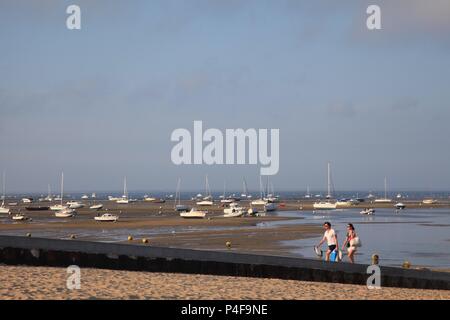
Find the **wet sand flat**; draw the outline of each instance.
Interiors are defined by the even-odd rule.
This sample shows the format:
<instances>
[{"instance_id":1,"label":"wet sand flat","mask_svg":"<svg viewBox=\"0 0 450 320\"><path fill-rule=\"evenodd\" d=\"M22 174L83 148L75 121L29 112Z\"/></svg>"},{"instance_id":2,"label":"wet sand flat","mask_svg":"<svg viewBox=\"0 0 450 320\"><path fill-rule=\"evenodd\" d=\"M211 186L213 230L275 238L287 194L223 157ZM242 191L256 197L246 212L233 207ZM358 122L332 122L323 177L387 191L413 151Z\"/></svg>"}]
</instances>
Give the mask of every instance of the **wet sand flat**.
<instances>
[{"instance_id":1,"label":"wet sand flat","mask_svg":"<svg viewBox=\"0 0 450 320\"><path fill-rule=\"evenodd\" d=\"M77 290L68 290L66 286L67 277L66 268L13 266L0 265L0 299L152 299L282 299L323 299L327 300L346 299L402 299L450 299L450 291L394 288L382 288L378 290L369 290L366 286L328 283L323 283L288 280L220 276L122 271L81 268L81 288Z\"/></svg>"}]
</instances>

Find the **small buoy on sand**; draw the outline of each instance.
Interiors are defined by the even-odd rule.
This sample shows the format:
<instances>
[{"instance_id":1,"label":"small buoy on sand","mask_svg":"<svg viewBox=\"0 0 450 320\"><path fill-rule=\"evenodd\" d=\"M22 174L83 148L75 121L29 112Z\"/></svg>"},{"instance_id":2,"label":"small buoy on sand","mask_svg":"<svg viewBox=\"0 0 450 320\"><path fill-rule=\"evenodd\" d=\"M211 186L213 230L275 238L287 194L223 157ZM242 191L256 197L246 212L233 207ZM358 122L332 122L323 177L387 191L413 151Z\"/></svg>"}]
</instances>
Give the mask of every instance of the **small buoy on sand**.
<instances>
[{"instance_id":1,"label":"small buoy on sand","mask_svg":"<svg viewBox=\"0 0 450 320\"><path fill-rule=\"evenodd\" d=\"M232 242L228 241L227 240L226 245L227 248L231 248L231 243Z\"/></svg>"},{"instance_id":2,"label":"small buoy on sand","mask_svg":"<svg viewBox=\"0 0 450 320\"><path fill-rule=\"evenodd\" d=\"M371 257L371 264L374 265L378 265L379 261L379 256L377 254L373 254Z\"/></svg>"},{"instance_id":3,"label":"small buoy on sand","mask_svg":"<svg viewBox=\"0 0 450 320\"><path fill-rule=\"evenodd\" d=\"M406 261L403 262L402 267L405 269L409 269L411 267L411 263L410 262L406 260Z\"/></svg>"},{"instance_id":4,"label":"small buoy on sand","mask_svg":"<svg viewBox=\"0 0 450 320\"><path fill-rule=\"evenodd\" d=\"M130 241L134 240L133 239L133 237L132 236L128 236L127 240Z\"/></svg>"},{"instance_id":5,"label":"small buoy on sand","mask_svg":"<svg viewBox=\"0 0 450 320\"><path fill-rule=\"evenodd\" d=\"M146 244L147 242L148 244L148 239L147 238L143 238L142 241L142 243Z\"/></svg>"},{"instance_id":6,"label":"small buoy on sand","mask_svg":"<svg viewBox=\"0 0 450 320\"><path fill-rule=\"evenodd\" d=\"M31 233L27 233L26 235L27 237L31 237Z\"/></svg>"},{"instance_id":7,"label":"small buoy on sand","mask_svg":"<svg viewBox=\"0 0 450 320\"><path fill-rule=\"evenodd\" d=\"M70 236L71 239L75 239L76 237L76 235L72 234Z\"/></svg>"}]
</instances>

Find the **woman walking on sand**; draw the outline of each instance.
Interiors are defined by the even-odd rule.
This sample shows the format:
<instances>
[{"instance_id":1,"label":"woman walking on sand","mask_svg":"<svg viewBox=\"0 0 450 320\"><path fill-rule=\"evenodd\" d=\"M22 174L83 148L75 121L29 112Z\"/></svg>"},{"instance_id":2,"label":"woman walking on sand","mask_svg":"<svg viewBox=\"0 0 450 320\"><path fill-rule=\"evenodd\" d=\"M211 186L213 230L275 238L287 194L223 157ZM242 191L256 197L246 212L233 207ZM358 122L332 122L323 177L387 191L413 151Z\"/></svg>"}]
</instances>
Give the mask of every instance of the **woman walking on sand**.
<instances>
[{"instance_id":1,"label":"woman walking on sand","mask_svg":"<svg viewBox=\"0 0 450 320\"><path fill-rule=\"evenodd\" d=\"M343 244L342 249L343 251L346 246L347 248L348 257L351 263L354 263L354 255L357 249L357 244L355 240L357 237L353 224L349 223L347 226L347 234L345 242Z\"/></svg>"}]
</instances>

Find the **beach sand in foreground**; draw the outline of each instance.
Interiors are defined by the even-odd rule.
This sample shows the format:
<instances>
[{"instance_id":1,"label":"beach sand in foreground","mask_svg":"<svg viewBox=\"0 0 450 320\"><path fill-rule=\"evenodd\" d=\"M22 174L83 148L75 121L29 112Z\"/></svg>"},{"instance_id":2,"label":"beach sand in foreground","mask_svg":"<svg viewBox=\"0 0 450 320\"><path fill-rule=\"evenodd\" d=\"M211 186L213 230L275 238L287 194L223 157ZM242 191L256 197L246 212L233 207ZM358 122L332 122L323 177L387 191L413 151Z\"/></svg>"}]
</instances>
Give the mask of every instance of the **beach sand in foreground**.
<instances>
[{"instance_id":1,"label":"beach sand in foreground","mask_svg":"<svg viewBox=\"0 0 450 320\"><path fill-rule=\"evenodd\" d=\"M324 299L328 300L345 299L450 299L450 291L438 290L428 290L393 288L384 288L377 290L369 290L366 286L289 280L203 275L197 275L122 271L82 268L81 273L81 290L68 290L66 286L67 274L65 268L16 266L8 266L0 265L0 299L195 299L315 299Z\"/></svg>"}]
</instances>

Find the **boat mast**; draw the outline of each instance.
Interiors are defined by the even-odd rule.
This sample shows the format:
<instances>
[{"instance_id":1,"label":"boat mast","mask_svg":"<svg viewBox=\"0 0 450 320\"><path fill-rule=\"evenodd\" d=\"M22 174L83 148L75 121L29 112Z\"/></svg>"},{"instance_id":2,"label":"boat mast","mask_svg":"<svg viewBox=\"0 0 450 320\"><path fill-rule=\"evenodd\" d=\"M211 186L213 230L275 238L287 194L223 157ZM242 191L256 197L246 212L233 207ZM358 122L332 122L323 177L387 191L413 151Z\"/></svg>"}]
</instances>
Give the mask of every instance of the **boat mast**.
<instances>
[{"instance_id":1,"label":"boat mast","mask_svg":"<svg viewBox=\"0 0 450 320\"><path fill-rule=\"evenodd\" d=\"M177 185L176 193L175 198L175 207L176 209L176 205L181 204L180 185L181 187L181 178L178 178Z\"/></svg>"},{"instance_id":2,"label":"boat mast","mask_svg":"<svg viewBox=\"0 0 450 320\"><path fill-rule=\"evenodd\" d=\"M224 180L224 184L223 195L223 199L225 199L226 195L225 197L226 193L226 180Z\"/></svg>"},{"instance_id":3,"label":"boat mast","mask_svg":"<svg viewBox=\"0 0 450 320\"><path fill-rule=\"evenodd\" d=\"M124 194L125 198L128 198L127 189L127 179L125 175L124 180Z\"/></svg>"},{"instance_id":4,"label":"boat mast","mask_svg":"<svg viewBox=\"0 0 450 320\"><path fill-rule=\"evenodd\" d=\"M6 184L6 175L4 170L3 173L3 178L2 176L3 184L3 188L2 203L2 207L3 207L5 203L5 199L6 195L5 196Z\"/></svg>"},{"instance_id":5,"label":"boat mast","mask_svg":"<svg viewBox=\"0 0 450 320\"><path fill-rule=\"evenodd\" d=\"M384 185L385 197L383 198L387 199L387 177L385 177L384 181Z\"/></svg>"},{"instance_id":6,"label":"boat mast","mask_svg":"<svg viewBox=\"0 0 450 320\"><path fill-rule=\"evenodd\" d=\"M211 198L211 194L209 184L208 175L206 175L205 180L206 196L210 198Z\"/></svg>"},{"instance_id":7,"label":"boat mast","mask_svg":"<svg viewBox=\"0 0 450 320\"><path fill-rule=\"evenodd\" d=\"M63 192L64 188L63 190L64 186L64 174L62 171L61 178L61 207L63 204Z\"/></svg>"},{"instance_id":8,"label":"boat mast","mask_svg":"<svg viewBox=\"0 0 450 320\"><path fill-rule=\"evenodd\" d=\"M327 198L331 198L331 175L330 166L330 162L328 162L327 169L328 169L327 172L328 170L327 177Z\"/></svg>"},{"instance_id":9,"label":"boat mast","mask_svg":"<svg viewBox=\"0 0 450 320\"><path fill-rule=\"evenodd\" d=\"M243 180L243 191L246 196L247 196L247 186L245 178Z\"/></svg>"},{"instance_id":10,"label":"boat mast","mask_svg":"<svg viewBox=\"0 0 450 320\"><path fill-rule=\"evenodd\" d=\"M262 181L262 177L260 174L260 199L263 199L263 186Z\"/></svg>"}]
</instances>

